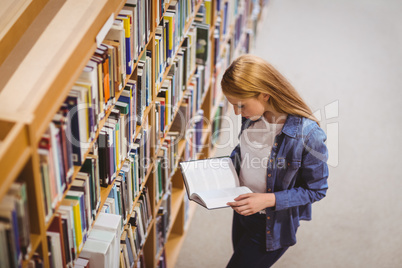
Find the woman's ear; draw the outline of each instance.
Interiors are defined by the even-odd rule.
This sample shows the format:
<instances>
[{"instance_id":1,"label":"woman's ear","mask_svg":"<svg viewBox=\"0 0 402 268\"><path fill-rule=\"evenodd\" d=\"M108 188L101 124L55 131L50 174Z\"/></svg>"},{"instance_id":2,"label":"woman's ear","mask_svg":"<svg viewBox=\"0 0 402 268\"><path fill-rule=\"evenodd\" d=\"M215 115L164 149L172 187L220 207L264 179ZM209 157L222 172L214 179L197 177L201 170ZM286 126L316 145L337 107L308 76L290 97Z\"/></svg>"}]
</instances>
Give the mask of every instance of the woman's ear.
<instances>
[{"instance_id":1,"label":"woman's ear","mask_svg":"<svg viewBox=\"0 0 402 268\"><path fill-rule=\"evenodd\" d=\"M266 93L261 93L264 101L268 101L270 97L270 95Z\"/></svg>"}]
</instances>

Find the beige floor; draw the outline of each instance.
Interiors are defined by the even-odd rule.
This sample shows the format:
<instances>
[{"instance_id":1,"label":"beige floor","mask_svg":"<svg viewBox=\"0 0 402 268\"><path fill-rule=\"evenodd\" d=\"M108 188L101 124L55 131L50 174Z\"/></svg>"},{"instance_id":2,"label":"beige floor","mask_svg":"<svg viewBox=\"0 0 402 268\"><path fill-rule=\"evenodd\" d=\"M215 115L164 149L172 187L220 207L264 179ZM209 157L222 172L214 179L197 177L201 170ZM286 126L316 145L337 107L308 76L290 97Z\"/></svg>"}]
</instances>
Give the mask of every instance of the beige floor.
<instances>
[{"instance_id":1,"label":"beige floor","mask_svg":"<svg viewBox=\"0 0 402 268\"><path fill-rule=\"evenodd\" d=\"M273 267L402 267L402 178L400 170L402 163L401 151L402 147L402 16L402 1L381 0L272 0L259 35L254 53L271 62L290 80L314 111L321 114L323 129L327 131L330 150L330 169L329 190L326 198L313 206L313 221L303 222L298 232L298 242ZM228 209L209 211L199 207L194 216L176 266L178 268L224 267L232 253L230 236L232 212ZM230 153L231 147L227 146L217 153L223 155ZM231 145L237 143L236 134ZM227 142L228 137L223 136L223 142ZM237 131L236 125L232 130Z\"/></svg>"}]
</instances>

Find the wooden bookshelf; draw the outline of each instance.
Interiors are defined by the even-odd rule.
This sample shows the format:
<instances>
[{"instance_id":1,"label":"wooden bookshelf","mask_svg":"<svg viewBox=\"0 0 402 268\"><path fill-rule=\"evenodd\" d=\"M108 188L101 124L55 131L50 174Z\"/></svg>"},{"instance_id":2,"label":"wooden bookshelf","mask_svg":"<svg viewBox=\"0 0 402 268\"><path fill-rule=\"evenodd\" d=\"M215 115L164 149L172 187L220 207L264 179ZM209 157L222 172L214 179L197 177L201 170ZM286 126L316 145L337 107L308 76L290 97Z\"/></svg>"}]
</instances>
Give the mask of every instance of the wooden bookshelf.
<instances>
[{"instance_id":1,"label":"wooden bookshelf","mask_svg":"<svg viewBox=\"0 0 402 268\"><path fill-rule=\"evenodd\" d=\"M28 130L22 118L18 118L2 117L5 119L0 119L0 160L1 158L0 167L1 172L0 183L0 201L6 193L8 189L21 171L31 155L31 148L29 145Z\"/></svg>"},{"instance_id":2,"label":"wooden bookshelf","mask_svg":"<svg viewBox=\"0 0 402 268\"><path fill-rule=\"evenodd\" d=\"M116 17L126 2L125 0L29 0L5 0L0 13L0 72L0 138L0 202L6 194L12 183L17 180L22 180L27 183L31 228L30 233L32 249L28 255L28 259L23 261L23 267L27 267L30 260L36 252L42 257L44 267L50 267L46 234L53 216L46 223L43 187L38 150L38 143L85 66L97 48L96 37L110 17ZM219 92L214 103L214 86L220 82L215 80L214 51L219 51L221 60L228 56L224 48L225 44L233 41L237 14L232 14L232 20L227 22L226 36L222 36L224 11L216 11L217 0L211 0L211 24L209 28L209 50L207 80L200 106L208 123L204 122L201 140L203 145L201 151L196 154L197 160L213 156L214 150L211 145L212 122L223 94ZM187 213L184 198L186 192L178 165L184 158L186 147L186 140L179 141L175 169L170 179L172 183L170 225L164 247L168 267L174 267L177 259L196 205L191 202ZM147 229L147 235L143 251L147 267L156 267L162 251L156 252L156 217L162 201L155 198L156 188L155 160L159 151L154 148L151 151L151 162L143 182L140 186L140 194L146 186L149 190L153 219ZM169 65L164 71L160 83L151 85L152 101L145 110L141 126L136 126L134 140L142 128L148 124L152 127L152 118L155 112L155 99L171 68ZM155 52L156 28L159 24L156 7L159 1L152 1L150 32L145 48ZM185 37L196 18L196 13L202 9L202 1L195 0L193 11L186 20L182 30ZM220 36L220 48L214 48L214 30L219 17L221 17ZM98 124L98 129L91 144L93 144L110 114L111 107ZM252 1L240 0L238 11L252 10ZM101 208L111 190L113 184L101 189ZM151 79L155 81L155 73L156 59L152 56ZM134 63L132 75L127 75L125 83L131 78L135 77L138 63ZM189 75L187 86L198 71L195 67ZM233 5L233 1L222 0L222 7ZM75 167L72 179L73 181L82 167ZM237 55L243 50L238 46L232 54ZM172 0L168 0L164 2L165 12ZM241 45L245 38L244 30L238 43ZM135 206L139 199L139 194L133 201ZM174 53L174 58L180 53L178 48ZM182 99L177 102L177 108L183 103ZM164 142L165 137L157 140L160 144ZM183 40L179 40L178 47L183 46ZM120 97L121 91L116 93L116 100ZM167 125L165 129L167 133L171 126ZM178 115L176 110L171 121ZM83 156L88 155L91 150L87 150ZM139 58L145 53L145 49L140 53ZM184 215L188 215L187 223ZM66 196L67 188L62 197ZM251 14L242 14L247 17Z\"/></svg>"},{"instance_id":3,"label":"wooden bookshelf","mask_svg":"<svg viewBox=\"0 0 402 268\"><path fill-rule=\"evenodd\" d=\"M18 42L21 37L45 5L49 0L34 0L30 1L22 0L3 0L1 4L2 6L0 13L0 51L3 51L0 55L0 65L1 65L13 49L14 44Z\"/></svg>"}]
</instances>

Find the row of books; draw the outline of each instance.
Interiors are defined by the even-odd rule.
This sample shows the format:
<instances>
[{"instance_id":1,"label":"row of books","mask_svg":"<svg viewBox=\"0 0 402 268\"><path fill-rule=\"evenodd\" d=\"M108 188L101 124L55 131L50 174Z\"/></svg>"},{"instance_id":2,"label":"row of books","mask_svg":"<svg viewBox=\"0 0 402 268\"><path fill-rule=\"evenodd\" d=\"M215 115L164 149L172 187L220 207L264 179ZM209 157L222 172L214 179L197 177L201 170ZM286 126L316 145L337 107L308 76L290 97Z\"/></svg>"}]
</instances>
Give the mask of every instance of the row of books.
<instances>
[{"instance_id":1,"label":"row of books","mask_svg":"<svg viewBox=\"0 0 402 268\"><path fill-rule=\"evenodd\" d=\"M98 217L87 236L85 243L81 248L76 248L77 231L82 226L77 226L76 222L77 218L74 209L69 209L67 205L65 209L60 210L53 219L51 224L46 233L47 237L49 257L49 261L52 267L89 267L118 267L119 262L120 250L121 222L121 216L112 214L100 213Z\"/></svg>"},{"instance_id":2,"label":"row of books","mask_svg":"<svg viewBox=\"0 0 402 268\"><path fill-rule=\"evenodd\" d=\"M56 215L66 210L70 210L74 213L75 241L72 245L74 249L71 251L79 253L82 247L86 242L90 227L99 209L100 197L100 183L104 184L105 180L100 176L103 156L102 150L98 146L98 142L95 142L93 148L84 163L80 171L70 185L64 199L59 202L59 208ZM133 200L138 195L141 190L147 170L146 164L149 164L149 151L141 141L141 134L146 136L144 128L137 137L137 139L130 151L128 156L123 163L119 173L114 173L113 178L114 184L102 210L122 215L123 223L127 222L127 216L133 204ZM55 180L53 183L44 183L45 199L45 207L54 208L56 205L52 207L50 194L45 192L49 190L49 184L53 184L55 188ZM112 158L116 159L116 149L113 148ZM74 259L73 253L69 259ZM113 139L117 136L114 132ZM49 218L52 214L47 214ZM142 166L140 163L146 163ZM112 167L117 168L114 164Z\"/></svg>"},{"instance_id":3,"label":"row of books","mask_svg":"<svg viewBox=\"0 0 402 268\"><path fill-rule=\"evenodd\" d=\"M156 187L155 199L157 203L162 197L164 193L168 192L168 188L170 179L171 167L171 163L176 159L171 157L175 157L174 152L174 146L165 146L166 149L159 150L159 154L155 160L154 171L156 179L155 180L155 189ZM172 141L168 135L169 138L166 143Z\"/></svg>"},{"instance_id":4,"label":"row of books","mask_svg":"<svg viewBox=\"0 0 402 268\"><path fill-rule=\"evenodd\" d=\"M152 217L151 207L149 195L145 187L138 201L129 213L125 215L117 215L114 213L100 213L91 231L75 264L81 259L88 259L90 267L134 267L135 263L139 264L144 262L144 256L142 251L148 232L148 227L151 223ZM98 230L99 224L105 229L112 228L119 231L111 235L103 231ZM107 242L100 245L95 242L100 241ZM112 218L106 221L106 217ZM124 216L127 218L124 220ZM140 267L141 265L136 266Z\"/></svg>"},{"instance_id":5,"label":"row of books","mask_svg":"<svg viewBox=\"0 0 402 268\"><path fill-rule=\"evenodd\" d=\"M79 91L75 95L71 93L69 95L73 102L79 94L77 103L73 103L68 107L70 112L75 107L76 107L74 112L78 114L78 119L74 119L74 114L69 116L77 122L78 126L73 122L72 132L75 138L81 146L73 146L75 155L74 165L81 165L82 156L85 152L85 143L93 139L98 126L98 122L104 117L106 113L117 101L116 97L126 86L127 76L131 76L134 72L134 62L138 62L138 67L135 74L136 80L130 80L128 87L132 87L130 94L136 99L136 110L133 110L132 119L140 123L142 118L142 113L149 104L152 97L151 88L150 64L151 58L150 51L145 51L139 59L140 52L144 50L149 38L150 19L146 14L150 7L150 0L128 1L116 18L114 22L102 43L98 47L80 76L73 87L72 91Z\"/></svg>"},{"instance_id":6,"label":"row of books","mask_svg":"<svg viewBox=\"0 0 402 268\"><path fill-rule=\"evenodd\" d=\"M204 122L208 124L203 116L203 110L200 109L202 101L202 97L204 93L203 81L202 77L198 71L203 70L203 66L199 65L195 74L192 78L188 88L185 92L180 106L178 107L174 118L170 126L169 131L166 136L161 148L164 149L169 148L168 144L171 145L177 146L180 141L185 141L185 151L186 159L193 157L201 150L202 142L201 138L203 132ZM169 174L172 174L176 168L178 159L172 156L173 157L168 158L169 162ZM178 153L178 148L173 147L173 155Z\"/></svg>"},{"instance_id":7,"label":"row of books","mask_svg":"<svg viewBox=\"0 0 402 268\"><path fill-rule=\"evenodd\" d=\"M184 32L186 23L190 20L190 15L194 13L195 8L198 1L192 0L185 0L181 1L175 0L169 1L169 6L164 15L163 19L159 25L159 26L164 28L166 34L164 35L165 39L163 43L166 44L166 59L167 65L171 64L174 58L174 56L180 46L180 42L185 38L186 33Z\"/></svg>"},{"instance_id":8,"label":"row of books","mask_svg":"<svg viewBox=\"0 0 402 268\"><path fill-rule=\"evenodd\" d=\"M100 132L97 140L93 144L81 168L80 172L76 173L75 179L67 181L57 170L62 169L63 153L63 149L69 144L67 140L60 139L60 134L66 134L66 132L57 129L52 122L48 131L46 134L47 138L42 138L39 151L41 171L45 205L46 222L49 220L58 204L61 202L66 189L69 187L77 187L81 180L87 180L90 187L92 219L99 208L100 196L100 185L107 186L113 183L117 177L120 181L123 174L130 188L130 199L135 198L138 194L147 172L150 162L150 155L149 130L146 128L141 128L135 141L128 147L128 137L126 125L127 118L127 114L120 113L118 109L113 109L109 118Z\"/></svg>"},{"instance_id":9,"label":"row of books","mask_svg":"<svg viewBox=\"0 0 402 268\"><path fill-rule=\"evenodd\" d=\"M120 239L121 244L120 245L120 262L119 267L121 268L128 267L126 268L135 267L142 267L135 264L141 263L145 260L143 258L144 254L136 255L139 254L138 247L139 247L138 242L138 235L137 228L129 223L125 228Z\"/></svg>"},{"instance_id":10,"label":"row of books","mask_svg":"<svg viewBox=\"0 0 402 268\"><path fill-rule=\"evenodd\" d=\"M190 28L186 36L182 38L183 42L174 59L164 61L158 56L156 57L157 61L157 68L156 75L157 79L156 83L158 91L157 97L155 101L156 110L158 117L156 118L157 133L157 137L162 138L166 128L172 121L174 113L180 100L183 98L184 92L188 87L188 81L194 70L198 69L197 73L199 78L203 81L205 81L206 76L201 74L203 77L199 77L202 72L201 67L195 65L197 61L203 61L206 49L205 44L208 44L208 27L201 27L206 25L204 24L195 24L197 25ZM167 28L163 28L162 26L158 26L156 34L156 47L157 55L162 55L163 53L158 53L161 49L162 45L158 43L160 32L161 40L169 34L163 35ZM161 83L165 68L169 64L171 66L165 80ZM162 23L166 22L164 18L161 22ZM200 44L204 44L200 49ZM166 24L170 24L168 20ZM200 93L199 99L201 99L201 95Z\"/></svg>"},{"instance_id":11,"label":"row of books","mask_svg":"<svg viewBox=\"0 0 402 268\"><path fill-rule=\"evenodd\" d=\"M205 74L203 77L204 85L208 87L210 82L211 66L213 64L212 53L211 55L212 49L212 45L210 42L210 24L208 24L206 20L207 16L207 9L203 8L200 8L195 17L194 22L195 27L196 25L197 34L196 57L196 61L197 65L202 66Z\"/></svg>"},{"instance_id":12,"label":"row of books","mask_svg":"<svg viewBox=\"0 0 402 268\"><path fill-rule=\"evenodd\" d=\"M129 261L125 267L132 267L135 261L137 263L137 267L141 267L145 264L144 261L144 253L143 251L144 245L149 234L148 231L150 225L153 218L149 193L146 191L144 191L139 200L135 205L133 211L130 216L127 226L131 226L133 234L133 245L131 245L131 250L133 253L133 257L128 249L128 253L128 257L127 255Z\"/></svg>"},{"instance_id":13,"label":"row of books","mask_svg":"<svg viewBox=\"0 0 402 268\"><path fill-rule=\"evenodd\" d=\"M183 58L183 76L182 74L183 79L180 83L184 90L189 77L191 72L195 68L196 54L196 34L195 27L191 25L186 35L182 39L182 43L180 47L175 51L169 49L169 43L172 33L170 32L169 23L170 23L169 16L165 15L165 17L161 20L160 24L156 29L155 37L156 65L155 75L156 81L156 88L159 89L161 85L167 67L175 63L179 58ZM165 14L171 14L169 11Z\"/></svg>"},{"instance_id":14,"label":"row of books","mask_svg":"<svg viewBox=\"0 0 402 268\"><path fill-rule=\"evenodd\" d=\"M148 227L151 222L152 218L151 206L148 192L145 187L136 205L127 213L121 203L124 198L115 198L113 204L119 204L107 213L101 212L90 227L83 217L85 209L85 203L82 207L81 197L77 199L73 197L73 193L68 193L67 197L56 213L47 231L49 254L49 260L52 267L84 267L89 263L89 267L119 267L123 263L130 265L126 267L132 267L135 261L142 262L141 251L148 233Z\"/></svg>"},{"instance_id":15,"label":"row of books","mask_svg":"<svg viewBox=\"0 0 402 268\"><path fill-rule=\"evenodd\" d=\"M158 260L157 267L160 268L166 268L167 266L166 252L164 249Z\"/></svg>"},{"instance_id":16,"label":"row of books","mask_svg":"<svg viewBox=\"0 0 402 268\"><path fill-rule=\"evenodd\" d=\"M159 256L161 253L167 240L167 238L168 232L171 226L171 185L169 191L164 194L160 207L159 207L155 225L156 231L156 256Z\"/></svg>"},{"instance_id":17,"label":"row of books","mask_svg":"<svg viewBox=\"0 0 402 268\"><path fill-rule=\"evenodd\" d=\"M151 20L150 11L152 2L149 0L127 0L120 13L117 17L118 20L121 15L128 16L130 20L127 22L130 26L130 33L125 33L126 39L128 35L130 37L129 41L132 58L135 62L137 59L139 54L145 49L146 45L149 41L150 36Z\"/></svg>"},{"instance_id":18,"label":"row of books","mask_svg":"<svg viewBox=\"0 0 402 268\"><path fill-rule=\"evenodd\" d=\"M22 261L27 259L31 249L30 231L29 216L27 189L26 183L22 182L14 182L0 203L0 267L21 267Z\"/></svg>"},{"instance_id":19,"label":"row of books","mask_svg":"<svg viewBox=\"0 0 402 268\"><path fill-rule=\"evenodd\" d=\"M173 82L180 80L175 79L182 69L176 67L176 65L172 65L169 74L170 74L165 81L167 88L162 87L155 102L155 115L156 139L155 143L157 144L156 149L161 145L158 141L158 139L163 139L169 133L165 132L169 129L170 132L179 131L180 136L184 136L186 128L192 118L200 108L208 86L207 86L205 82L207 76L203 65L195 65L195 71L188 84L185 91L177 90L180 87L176 85L172 88ZM174 60L180 65L181 55L179 54L178 60ZM176 106L179 104L179 100L181 100L180 107ZM183 110L183 106L187 106L189 107Z\"/></svg>"},{"instance_id":20,"label":"row of books","mask_svg":"<svg viewBox=\"0 0 402 268\"><path fill-rule=\"evenodd\" d=\"M152 145L150 137L151 133L146 120L144 127L140 128L134 141L130 141L130 136L128 132L130 118L128 109L125 109L128 105L124 104L126 107L120 106L118 102L115 107L120 107L117 109L113 109L111 112L99 134L97 141L99 145L99 160L101 164L100 175L101 185L106 186L112 184L117 175L117 171L121 169L125 161L127 161L135 155L140 155L140 160L141 165L138 165L140 177L145 177L146 170L150 163L150 150Z\"/></svg>"},{"instance_id":21,"label":"row of books","mask_svg":"<svg viewBox=\"0 0 402 268\"><path fill-rule=\"evenodd\" d=\"M228 108L228 103L226 99L222 101L218 104L217 112L216 110L212 123L212 129L211 144L213 148L217 142L220 136L222 127L222 123L225 118L226 113Z\"/></svg>"}]
</instances>

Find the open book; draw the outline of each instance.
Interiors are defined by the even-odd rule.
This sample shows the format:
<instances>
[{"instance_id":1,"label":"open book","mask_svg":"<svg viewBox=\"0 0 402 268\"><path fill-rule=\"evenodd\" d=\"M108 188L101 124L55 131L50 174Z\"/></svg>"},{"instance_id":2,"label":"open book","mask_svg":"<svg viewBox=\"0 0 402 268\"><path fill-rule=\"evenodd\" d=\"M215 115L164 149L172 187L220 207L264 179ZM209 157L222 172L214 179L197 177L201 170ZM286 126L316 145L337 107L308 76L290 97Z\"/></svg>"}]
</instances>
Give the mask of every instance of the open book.
<instances>
[{"instance_id":1,"label":"open book","mask_svg":"<svg viewBox=\"0 0 402 268\"><path fill-rule=\"evenodd\" d=\"M229 157L223 157L219 158L213 158L198 160L180 162L180 166L189 199L194 201L203 206L209 209L228 207L227 202L232 202L239 195L252 192L250 189L244 186L240 186L238 177L232 161Z\"/></svg>"}]
</instances>

